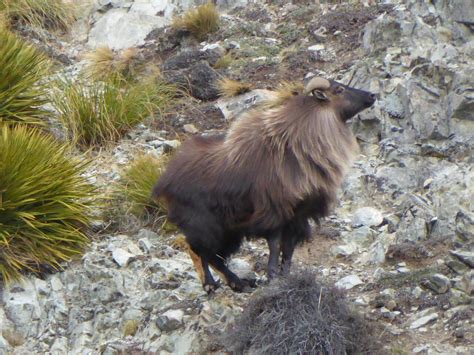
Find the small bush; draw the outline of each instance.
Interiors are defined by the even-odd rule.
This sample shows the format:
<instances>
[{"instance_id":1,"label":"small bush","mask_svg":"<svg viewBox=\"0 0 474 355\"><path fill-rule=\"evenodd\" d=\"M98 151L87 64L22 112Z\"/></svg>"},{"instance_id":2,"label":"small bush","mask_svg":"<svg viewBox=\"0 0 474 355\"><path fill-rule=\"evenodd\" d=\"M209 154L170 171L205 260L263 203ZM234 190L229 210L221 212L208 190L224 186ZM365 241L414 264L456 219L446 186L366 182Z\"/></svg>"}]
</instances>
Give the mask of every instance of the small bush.
<instances>
[{"instance_id":1,"label":"small bush","mask_svg":"<svg viewBox=\"0 0 474 355\"><path fill-rule=\"evenodd\" d=\"M218 84L218 90L221 96L226 98L237 96L250 91L253 89L253 86L254 85L226 78L225 78L218 81L217 86Z\"/></svg>"},{"instance_id":2,"label":"small bush","mask_svg":"<svg viewBox=\"0 0 474 355\"><path fill-rule=\"evenodd\" d=\"M174 88L170 85L152 80L145 80L139 83L128 83L119 78L113 78L104 82L95 82L89 85L83 82L59 81L58 88L52 98L53 102L66 129L68 134L75 143L85 147L90 146L99 146L108 142L116 141L133 126L142 122L153 113L165 110L169 105L175 93Z\"/></svg>"},{"instance_id":3,"label":"small bush","mask_svg":"<svg viewBox=\"0 0 474 355\"><path fill-rule=\"evenodd\" d=\"M233 327L225 336L223 341L228 350L237 353L268 354L344 354L377 353L378 345L374 335L374 329L359 315L350 308L340 290L318 283L315 279L316 275L309 271L300 271L284 279L277 280L254 294Z\"/></svg>"},{"instance_id":4,"label":"small bush","mask_svg":"<svg viewBox=\"0 0 474 355\"><path fill-rule=\"evenodd\" d=\"M46 102L44 98L45 93L44 86L38 84L38 82L48 70L48 60L33 47L27 44L21 39L6 29L0 26L0 122L13 123L43 124L46 112L40 107Z\"/></svg>"},{"instance_id":5,"label":"small bush","mask_svg":"<svg viewBox=\"0 0 474 355\"><path fill-rule=\"evenodd\" d=\"M23 126L11 127L4 126L0 130L0 274L4 281L9 281L18 278L23 270L38 271L44 264L58 269L60 262L69 260L73 256L81 253L88 240L82 228L88 225L94 189L83 176L89 161L73 157L67 147L56 142L51 136L47 136L34 129Z\"/></svg>"},{"instance_id":6,"label":"small bush","mask_svg":"<svg viewBox=\"0 0 474 355\"><path fill-rule=\"evenodd\" d=\"M176 28L184 29L188 31L195 37L200 40L205 39L206 35L214 32L219 28L220 18L219 13L216 7L213 3L209 2L200 6L196 9L187 11L182 17L174 19L172 26Z\"/></svg>"},{"instance_id":7,"label":"small bush","mask_svg":"<svg viewBox=\"0 0 474 355\"><path fill-rule=\"evenodd\" d=\"M89 64L86 69L86 77L96 80L106 80L116 76L129 80L135 77L138 71L138 63L137 52L135 49L131 48L116 53L108 47L101 47L92 52L87 54L85 58L89 60Z\"/></svg>"},{"instance_id":8,"label":"small bush","mask_svg":"<svg viewBox=\"0 0 474 355\"><path fill-rule=\"evenodd\" d=\"M0 5L0 10L3 10L10 23L28 24L34 26L47 29L58 30L67 30L75 18L74 12L74 8L71 3L66 4L61 0L3 0L3 5Z\"/></svg>"}]
</instances>

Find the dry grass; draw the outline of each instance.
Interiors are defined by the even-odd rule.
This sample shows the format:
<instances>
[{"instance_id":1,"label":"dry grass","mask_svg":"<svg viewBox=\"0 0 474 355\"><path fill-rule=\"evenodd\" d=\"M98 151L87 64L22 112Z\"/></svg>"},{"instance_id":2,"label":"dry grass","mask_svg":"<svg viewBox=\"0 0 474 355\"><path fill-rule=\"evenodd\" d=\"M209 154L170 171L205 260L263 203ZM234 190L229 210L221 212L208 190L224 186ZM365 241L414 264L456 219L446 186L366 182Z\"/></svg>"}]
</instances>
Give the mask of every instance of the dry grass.
<instances>
[{"instance_id":1,"label":"dry grass","mask_svg":"<svg viewBox=\"0 0 474 355\"><path fill-rule=\"evenodd\" d=\"M217 84L220 96L228 98L237 96L243 94L252 90L254 85L247 83L241 82L227 78L222 78L224 79L219 80Z\"/></svg>"},{"instance_id":2,"label":"dry grass","mask_svg":"<svg viewBox=\"0 0 474 355\"><path fill-rule=\"evenodd\" d=\"M282 81L278 86L273 92L273 95L261 104L270 107L274 107L282 105L282 104L293 96L302 94L304 87L303 83L298 82L294 82Z\"/></svg>"},{"instance_id":3,"label":"dry grass","mask_svg":"<svg viewBox=\"0 0 474 355\"><path fill-rule=\"evenodd\" d=\"M343 295L339 290L316 281L316 276L314 272L299 270L287 278L277 280L254 294L233 327L225 336L223 342L227 350L236 353L275 354L374 354L381 350L375 336L375 329L350 307Z\"/></svg>"},{"instance_id":4,"label":"dry grass","mask_svg":"<svg viewBox=\"0 0 474 355\"><path fill-rule=\"evenodd\" d=\"M179 29L184 29L188 31L199 40L203 40L210 33L216 32L219 27L220 19L219 12L214 4L210 2L207 3L196 8L196 9L187 11L184 15L173 20L172 27Z\"/></svg>"},{"instance_id":5,"label":"dry grass","mask_svg":"<svg viewBox=\"0 0 474 355\"><path fill-rule=\"evenodd\" d=\"M2 0L2 4L0 4L0 11L3 11L10 24L28 24L36 27L54 30L67 30L75 19L75 13L76 9L74 3L66 3L61 0Z\"/></svg>"},{"instance_id":6,"label":"dry grass","mask_svg":"<svg viewBox=\"0 0 474 355\"><path fill-rule=\"evenodd\" d=\"M86 77L95 80L106 80L114 76L119 76L122 78L129 80L136 77L140 70L140 65L136 49L132 48L126 49L119 52L115 52L108 47L98 47L95 51L88 53L85 57L89 62L85 70Z\"/></svg>"}]
</instances>

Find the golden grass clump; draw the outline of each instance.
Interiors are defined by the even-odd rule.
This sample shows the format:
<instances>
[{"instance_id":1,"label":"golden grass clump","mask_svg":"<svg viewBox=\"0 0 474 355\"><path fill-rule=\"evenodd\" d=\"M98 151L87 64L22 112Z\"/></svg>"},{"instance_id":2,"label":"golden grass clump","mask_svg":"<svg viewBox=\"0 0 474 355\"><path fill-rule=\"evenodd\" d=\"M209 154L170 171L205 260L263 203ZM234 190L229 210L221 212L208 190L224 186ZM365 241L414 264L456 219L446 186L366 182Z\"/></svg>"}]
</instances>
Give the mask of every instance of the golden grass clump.
<instances>
[{"instance_id":1,"label":"golden grass clump","mask_svg":"<svg viewBox=\"0 0 474 355\"><path fill-rule=\"evenodd\" d=\"M39 272L42 266L48 265L54 268L60 268L61 262L70 260L74 256L80 254L89 241L83 229L88 226L93 204L94 188L83 175L90 161L72 155L68 146L60 144L51 137L37 130L21 125L13 127L3 126L0 130L0 277L7 282L18 279L23 271Z\"/></svg>"},{"instance_id":2,"label":"golden grass clump","mask_svg":"<svg viewBox=\"0 0 474 355\"><path fill-rule=\"evenodd\" d=\"M116 141L134 126L157 112L163 112L170 104L175 94L174 86L159 81L147 80L137 83L130 83L120 78L114 77L103 82L94 82L90 84L79 81L74 83L67 81L58 81L58 88L52 96L53 103L59 113L59 117L63 124L69 136L74 143L84 147L99 146Z\"/></svg>"},{"instance_id":3,"label":"golden grass clump","mask_svg":"<svg viewBox=\"0 0 474 355\"><path fill-rule=\"evenodd\" d=\"M153 187L156 183L167 165L168 157L164 155L158 157L152 154L148 154L137 157L130 166L123 171L122 175L117 187L117 193L118 197L126 201L130 206L130 212L139 217L149 213L158 216L162 216L166 214L166 208L163 204L152 199L151 195Z\"/></svg>"},{"instance_id":4,"label":"golden grass clump","mask_svg":"<svg viewBox=\"0 0 474 355\"><path fill-rule=\"evenodd\" d=\"M75 6L71 3L66 3L62 0L2 0L2 4L0 4L0 11L4 12L10 23L28 24L36 27L53 30L67 30L75 19Z\"/></svg>"},{"instance_id":5,"label":"golden grass clump","mask_svg":"<svg viewBox=\"0 0 474 355\"><path fill-rule=\"evenodd\" d=\"M219 80L217 84L220 96L228 98L237 96L243 94L252 90L254 85L247 83L241 82L227 78L222 78L224 79Z\"/></svg>"},{"instance_id":6,"label":"golden grass clump","mask_svg":"<svg viewBox=\"0 0 474 355\"><path fill-rule=\"evenodd\" d=\"M139 63L136 49L132 48L123 50L117 53L108 47L98 47L95 51L89 53L84 57L90 62L86 68L86 77L96 80L105 80L114 76L119 76L125 79L133 79L139 70Z\"/></svg>"},{"instance_id":7,"label":"golden grass clump","mask_svg":"<svg viewBox=\"0 0 474 355\"><path fill-rule=\"evenodd\" d=\"M272 92L274 94L263 104L273 107L281 105L287 100L293 96L298 95L302 93L304 89L304 85L299 82L294 82L284 81L279 84L277 88Z\"/></svg>"},{"instance_id":8,"label":"golden grass clump","mask_svg":"<svg viewBox=\"0 0 474 355\"><path fill-rule=\"evenodd\" d=\"M40 125L44 123L44 117L46 112L40 107L46 103L44 86L37 83L48 71L49 60L34 48L5 28L0 27L0 123L22 123Z\"/></svg>"},{"instance_id":9,"label":"golden grass clump","mask_svg":"<svg viewBox=\"0 0 474 355\"><path fill-rule=\"evenodd\" d=\"M219 28L220 20L220 16L216 7L213 3L209 2L196 8L196 9L187 11L182 17L175 18L172 24L172 27L180 29L184 29L188 31L199 40L204 40L207 34L215 32Z\"/></svg>"}]
</instances>

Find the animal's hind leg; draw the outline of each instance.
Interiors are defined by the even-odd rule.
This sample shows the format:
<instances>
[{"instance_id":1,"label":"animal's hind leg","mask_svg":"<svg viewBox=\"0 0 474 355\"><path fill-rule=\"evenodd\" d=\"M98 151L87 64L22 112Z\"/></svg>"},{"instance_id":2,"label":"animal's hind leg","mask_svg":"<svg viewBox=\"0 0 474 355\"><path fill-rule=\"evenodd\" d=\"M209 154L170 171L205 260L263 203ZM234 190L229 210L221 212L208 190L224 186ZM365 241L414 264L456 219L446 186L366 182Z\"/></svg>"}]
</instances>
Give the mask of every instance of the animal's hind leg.
<instances>
[{"instance_id":1,"label":"animal's hind leg","mask_svg":"<svg viewBox=\"0 0 474 355\"><path fill-rule=\"evenodd\" d=\"M297 244L299 242L309 239L311 234L311 230L308 221L305 219L296 219L284 228L281 245L282 259L282 274L287 275L290 271L291 267L291 263L294 251Z\"/></svg>"},{"instance_id":2,"label":"animal's hind leg","mask_svg":"<svg viewBox=\"0 0 474 355\"><path fill-rule=\"evenodd\" d=\"M281 246L282 258L282 274L285 275L289 274L291 267L291 263L296 244L296 242L294 238L283 238Z\"/></svg>"},{"instance_id":3,"label":"animal's hind leg","mask_svg":"<svg viewBox=\"0 0 474 355\"><path fill-rule=\"evenodd\" d=\"M269 279L273 279L278 273L278 269L280 250L281 239L281 235L279 232L266 239L269 247L269 253L268 268L267 273Z\"/></svg>"}]
</instances>

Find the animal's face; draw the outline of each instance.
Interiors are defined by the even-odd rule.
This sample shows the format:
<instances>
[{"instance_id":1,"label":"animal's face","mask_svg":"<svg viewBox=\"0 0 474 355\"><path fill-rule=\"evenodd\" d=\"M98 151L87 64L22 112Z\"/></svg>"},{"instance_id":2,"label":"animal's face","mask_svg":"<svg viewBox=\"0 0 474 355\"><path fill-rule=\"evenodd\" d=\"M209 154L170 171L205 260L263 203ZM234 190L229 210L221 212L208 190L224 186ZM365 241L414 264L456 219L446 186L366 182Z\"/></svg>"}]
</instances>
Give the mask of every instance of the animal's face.
<instances>
[{"instance_id":1,"label":"animal's face","mask_svg":"<svg viewBox=\"0 0 474 355\"><path fill-rule=\"evenodd\" d=\"M328 80L321 78L313 78L307 85L305 91L307 94L312 93L313 97L320 102L328 105L335 110L340 118L345 122L363 110L372 106L376 100L376 95L372 93L347 86L332 80Z\"/></svg>"}]
</instances>

